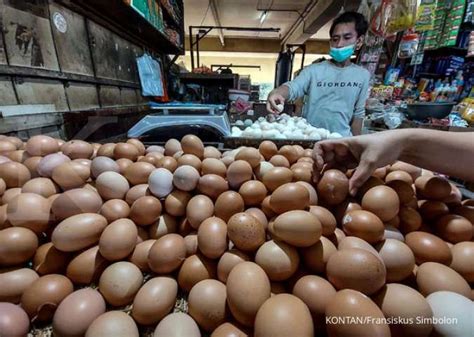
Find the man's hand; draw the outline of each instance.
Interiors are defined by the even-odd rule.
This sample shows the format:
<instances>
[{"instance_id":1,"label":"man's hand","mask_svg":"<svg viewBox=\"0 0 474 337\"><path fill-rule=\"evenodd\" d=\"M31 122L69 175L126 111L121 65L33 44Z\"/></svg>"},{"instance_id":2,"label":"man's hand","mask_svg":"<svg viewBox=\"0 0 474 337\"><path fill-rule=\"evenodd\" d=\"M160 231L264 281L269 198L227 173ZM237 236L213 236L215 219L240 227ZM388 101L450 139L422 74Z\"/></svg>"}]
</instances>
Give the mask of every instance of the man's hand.
<instances>
[{"instance_id":1,"label":"man's hand","mask_svg":"<svg viewBox=\"0 0 474 337\"><path fill-rule=\"evenodd\" d=\"M337 167L356 168L356 169L350 180L349 187L351 195L355 195L357 191L367 180L371 175L375 169L391 164L397 160L401 153L402 149L401 142L404 141L392 133L388 132L382 132L376 134L318 142L314 145L313 157L317 171L321 171L325 163L330 167Z\"/></svg>"},{"instance_id":2,"label":"man's hand","mask_svg":"<svg viewBox=\"0 0 474 337\"><path fill-rule=\"evenodd\" d=\"M268 97L266 107L268 112L277 114L281 113L281 111L278 106L285 103L285 97L277 91L279 90L277 89L271 92Z\"/></svg>"}]
</instances>

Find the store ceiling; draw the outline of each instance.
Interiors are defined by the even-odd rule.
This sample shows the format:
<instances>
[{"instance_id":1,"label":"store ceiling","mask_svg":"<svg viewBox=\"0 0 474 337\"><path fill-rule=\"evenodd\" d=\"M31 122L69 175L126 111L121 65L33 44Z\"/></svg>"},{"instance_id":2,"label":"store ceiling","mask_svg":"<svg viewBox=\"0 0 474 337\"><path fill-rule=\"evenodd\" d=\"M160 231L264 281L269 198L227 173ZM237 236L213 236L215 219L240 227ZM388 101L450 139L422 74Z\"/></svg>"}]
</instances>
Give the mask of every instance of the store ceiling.
<instances>
[{"instance_id":1,"label":"store ceiling","mask_svg":"<svg viewBox=\"0 0 474 337\"><path fill-rule=\"evenodd\" d=\"M219 18L222 26L254 27L271 28L280 28L280 33L264 32L246 32L224 31L224 37L268 38L280 39L284 36L299 17L298 11L301 14L309 4L315 1L307 0L214 0L216 5ZM213 13L209 0L184 0L185 10L185 27L187 35L189 26L207 25L212 26L217 25ZM318 31L312 38L323 39L329 39L328 31L330 23ZM213 29L209 35L214 36L218 36L219 32ZM263 22L261 21L264 10L268 10Z\"/></svg>"}]
</instances>

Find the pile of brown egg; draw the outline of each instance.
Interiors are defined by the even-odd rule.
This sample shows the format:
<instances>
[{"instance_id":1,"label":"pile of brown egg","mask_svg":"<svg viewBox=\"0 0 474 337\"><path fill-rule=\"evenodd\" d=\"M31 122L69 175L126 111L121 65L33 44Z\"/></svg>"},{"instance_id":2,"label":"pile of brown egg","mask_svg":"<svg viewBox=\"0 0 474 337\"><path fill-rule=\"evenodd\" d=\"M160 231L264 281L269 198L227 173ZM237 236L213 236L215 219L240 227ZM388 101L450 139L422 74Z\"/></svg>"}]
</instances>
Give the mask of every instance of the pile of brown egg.
<instances>
[{"instance_id":1,"label":"pile of brown egg","mask_svg":"<svg viewBox=\"0 0 474 337\"><path fill-rule=\"evenodd\" d=\"M334 169L314 173L311 149L287 145L280 148L270 141L263 141L257 149L248 147L222 152L211 146L205 146L197 136L187 135L180 141L171 138L164 146L145 146L135 138L122 143L92 144L79 140L65 142L39 134L25 142L13 137L0 136L0 336L24 336L30 331L49 328L57 336L114 337L118 336L193 337L203 335L217 337L244 336L266 337L353 336L467 336L472 333L474 266L474 200L462 200L458 189L444 178L402 162L378 169L353 198L347 193L351 172Z\"/></svg>"}]
</instances>

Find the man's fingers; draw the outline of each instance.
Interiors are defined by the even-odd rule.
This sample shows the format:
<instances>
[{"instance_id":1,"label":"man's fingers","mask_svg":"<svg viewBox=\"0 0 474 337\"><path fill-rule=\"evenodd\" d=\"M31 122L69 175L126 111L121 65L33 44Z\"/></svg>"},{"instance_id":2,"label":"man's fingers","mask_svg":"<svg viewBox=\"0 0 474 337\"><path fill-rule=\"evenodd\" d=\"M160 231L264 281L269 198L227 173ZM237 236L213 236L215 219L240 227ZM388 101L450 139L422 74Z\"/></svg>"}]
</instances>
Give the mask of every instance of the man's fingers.
<instances>
[{"instance_id":1,"label":"man's fingers","mask_svg":"<svg viewBox=\"0 0 474 337\"><path fill-rule=\"evenodd\" d=\"M357 191L368 179L371 175L373 171L373 166L369 161L362 159L351 178L349 182L349 190L351 195L354 196L357 192Z\"/></svg>"}]
</instances>

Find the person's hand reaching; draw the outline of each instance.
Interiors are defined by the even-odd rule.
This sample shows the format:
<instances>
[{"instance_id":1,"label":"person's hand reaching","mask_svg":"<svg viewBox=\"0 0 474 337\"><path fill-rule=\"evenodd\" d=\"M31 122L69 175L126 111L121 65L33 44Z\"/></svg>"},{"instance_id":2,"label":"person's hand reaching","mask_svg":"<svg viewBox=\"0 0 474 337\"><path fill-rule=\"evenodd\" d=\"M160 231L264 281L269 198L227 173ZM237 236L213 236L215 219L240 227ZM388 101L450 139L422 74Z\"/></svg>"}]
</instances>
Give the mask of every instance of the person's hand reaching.
<instances>
[{"instance_id":1,"label":"person's hand reaching","mask_svg":"<svg viewBox=\"0 0 474 337\"><path fill-rule=\"evenodd\" d=\"M351 195L355 195L357 191L367 180L371 175L375 169L391 164L399 158L402 150L401 141L397 136L390 132L380 132L380 133L362 136L323 141L316 143L313 152L313 157L317 171L321 171L325 163L329 168L336 167L356 168L349 182L349 188Z\"/></svg>"},{"instance_id":2,"label":"person's hand reaching","mask_svg":"<svg viewBox=\"0 0 474 337\"><path fill-rule=\"evenodd\" d=\"M268 97L267 102L266 108L269 113L279 114L283 111L282 106L283 106L285 102L285 98L280 93L276 92L271 92Z\"/></svg>"}]
</instances>

